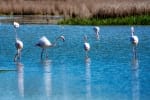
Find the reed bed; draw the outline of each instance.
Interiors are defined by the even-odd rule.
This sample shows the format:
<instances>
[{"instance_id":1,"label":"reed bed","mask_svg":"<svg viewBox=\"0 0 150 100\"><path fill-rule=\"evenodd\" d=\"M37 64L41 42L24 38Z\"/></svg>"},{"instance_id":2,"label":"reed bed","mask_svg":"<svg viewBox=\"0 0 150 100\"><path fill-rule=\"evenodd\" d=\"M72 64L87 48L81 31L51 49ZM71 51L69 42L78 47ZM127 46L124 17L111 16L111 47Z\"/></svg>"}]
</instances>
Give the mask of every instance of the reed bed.
<instances>
[{"instance_id":1,"label":"reed bed","mask_svg":"<svg viewBox=\"0 0 150 100\"><path fill-rule=\"evenodd\" d=\"M146 15L150 14L150 0L0 0L0 14L3 15L52 15L63 16L66 18L107 18L112 17L110 18L117 17L121 17L139 15Z\"/></svg>"}]
</instances>

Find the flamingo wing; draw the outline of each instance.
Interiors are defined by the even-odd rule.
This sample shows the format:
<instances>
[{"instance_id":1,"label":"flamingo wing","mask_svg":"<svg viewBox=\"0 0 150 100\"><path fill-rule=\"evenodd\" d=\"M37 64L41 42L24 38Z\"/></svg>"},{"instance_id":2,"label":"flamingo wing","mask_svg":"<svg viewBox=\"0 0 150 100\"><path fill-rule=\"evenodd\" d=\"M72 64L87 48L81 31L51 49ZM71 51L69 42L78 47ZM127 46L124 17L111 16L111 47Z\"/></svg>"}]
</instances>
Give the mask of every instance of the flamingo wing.
<instances>
[{"instance_id":1,"label":"flamingo wing","mask_svg":"<svg viewBox=\"0 0 150 100\"><path fill-rule=\"evenodd\" d=\"M84 44L84 49L85 51L89 51L90 49L90 44L86 42Z\"/></svg>"},{"instance_id":2,"label":"flamingo wing","mask_svg":"<svg viewBox=\"0 0 150 100\"><path fill-rule=\"evenodd\" d=\"M41 38L40 39L36 45L43 48L46 48L52 45L50 41L44 36Z\"/></svg>"},{"instance_id":3,"label":"flamingo wing","mask_svg":"<svg viewBox=\"0 0 150 100\"><path fill-rule=\"evenodd\" d=\"M15 45L17 49L22 49L23 47L23 42L21 40L17 39L16 40L16 41Z\"/></svg>"}]
</instances>

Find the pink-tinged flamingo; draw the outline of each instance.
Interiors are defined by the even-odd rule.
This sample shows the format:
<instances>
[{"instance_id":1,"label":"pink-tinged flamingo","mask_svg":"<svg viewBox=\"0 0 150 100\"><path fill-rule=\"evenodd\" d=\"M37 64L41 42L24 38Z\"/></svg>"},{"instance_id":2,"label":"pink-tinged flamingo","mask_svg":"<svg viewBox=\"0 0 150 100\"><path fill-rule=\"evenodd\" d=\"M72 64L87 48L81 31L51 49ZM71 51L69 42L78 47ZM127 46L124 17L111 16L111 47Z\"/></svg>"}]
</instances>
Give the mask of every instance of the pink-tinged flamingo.
<instances>
[{"instance_id":1,"label":"pink-tinged flamingo","mask_svg":"<svg viewBox=\"0 0 150 100\"><path fill-rule=\"evenodd\" d=\"M41 37L37 43L36 42L36 46L40 47L41 48L42 48L41 56L41 60L43 57L44 50L46 53L46 57L48 57L46 49L50 47L51 47L55 46L57 41L60 39L62 39L64 43L65 39L66 38L62 35L56 38L54 43L53 44L48 40L46 36Z\"/></svg>"},{"instance_id":2,"label":"pink-tinged flamingo","mask_svg":"<svg viewBox=\"0 0 150 100\"><path fill-rule=\"evenodd\" d=\"M98 26L96 26L92 29L94 29L96 35L96 39L98 39L99 41L100 35L99 37L100 29Z\"/></svg>"},{"instance_id":3,"label":"pink-tinged flamingo","mask_svg":"<svg viewBox=\"0 0 150 100\"><path fill-rule=\"evenodd\" d=\"M23 43L18 37L16 29L20 27L18 26L20 26L18 22L14 22L13 24L16 35L15 37L16 41L15 42L15 46L17 50L17 53L15 54L14 61L20 60L21 56L21 52L23 48Z\"/></svg>"},{"instance_id":4,"label":"pink-tinged flamingo","mask_svg":"<svg viewBox=\"0 0 150 100\"><path fill-rule=\"evenodd\" d=\"M90 45L87 40L87 36L85 34L84 36L84 49L86 53L86 57L88 58L88 53L87 55L88 51L90 51Z\"/></svg>"},{"instance_id":5,"label":"pink-tinged flamingo","mask_svg":"<svg viewBox=\"0 0 150 100\"><path fill-rule=\"evenodd\" d=\"M131 35L130 40L132 44L137 45L139 41L138 36L134 35L134 27L132 25L131 30Z\"/></svg>"}]
</instances>

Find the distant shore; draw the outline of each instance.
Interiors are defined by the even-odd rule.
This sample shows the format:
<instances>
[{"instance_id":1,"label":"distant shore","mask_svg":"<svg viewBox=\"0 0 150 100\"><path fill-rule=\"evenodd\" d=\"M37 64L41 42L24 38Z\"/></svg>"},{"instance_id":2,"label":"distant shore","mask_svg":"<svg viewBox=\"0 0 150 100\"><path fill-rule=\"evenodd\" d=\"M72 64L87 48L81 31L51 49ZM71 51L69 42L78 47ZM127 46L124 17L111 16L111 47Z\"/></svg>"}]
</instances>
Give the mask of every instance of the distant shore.
<instances>
[{"instance_id":1,"label":"distant shore","mask_svg":"<svg viewBox=\"0 0 150 100\"><path fill-rule=\"evenodd\" d=\"M63 19L63 16L58 16L44 15L3 15L1 16L0 17L0 23L11 23L15 21L16 21L22 24L56 24L61 20Z\"/></svg>"},{"instance_id":2,"label":"distant shore","mask_svg":"<svg viewBox=\"0 0 150 100\"><path fill-rule=\"evenodd\" d=\"M106 18L64 18L63 16L59 16L43 15L18 15L12 16L4 15L6 16L2 15L4 16L0 16L0 23L11 23L15 21L16 21L22 24L53 24L70 25L150 25L150 15L140 15L124 17L120 17L110 18L112 17Z\"/></svg>"}]
</instances>

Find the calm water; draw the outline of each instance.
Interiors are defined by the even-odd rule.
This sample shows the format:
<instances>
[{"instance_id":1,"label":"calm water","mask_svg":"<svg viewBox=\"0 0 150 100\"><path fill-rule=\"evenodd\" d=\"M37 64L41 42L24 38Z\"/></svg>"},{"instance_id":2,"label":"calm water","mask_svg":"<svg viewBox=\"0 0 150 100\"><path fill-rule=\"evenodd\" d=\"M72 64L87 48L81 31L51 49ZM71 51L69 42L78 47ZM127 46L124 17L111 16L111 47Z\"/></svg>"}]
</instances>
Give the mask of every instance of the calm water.
<instances>
[{"instance_id":1,"label":"calm water","mask_svg":"<svg viewBox=\"0 0 150 100\"><path fill-rule=\"evenodd\" d=\"M100 41L96 40L93 30L93 26L69 26L47 25L21 25L17 31L19 36L24 43L24 48L22 52L22 56L21 61L17 63L13 62L13 58L16 52L15 45L14 47L15 36L13 26L9 24L0 24L0 70L13 70L11 71L0 71L0 100L22 100L20 99L28 100L149 100L150 96L150 31L150 26L135 26L135 32L139 38L139 44L136 49L137 57L134 57L135 52L133 52L133 48L129 41L130 33L130 26L101 26L100 35ZM48 49L48 59L40 60L41 49L34 46L41 36L46 35L52 43L56 37L63 33L65 36L66 40L63 44L60 40L55 47ZM87 34L89 42L91 46L91 50L88 54L90 59L86 59L85 54L83 47L83 34Z\"/></svg>"}]
</instances>

